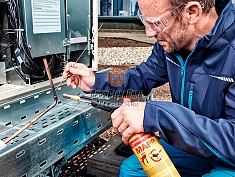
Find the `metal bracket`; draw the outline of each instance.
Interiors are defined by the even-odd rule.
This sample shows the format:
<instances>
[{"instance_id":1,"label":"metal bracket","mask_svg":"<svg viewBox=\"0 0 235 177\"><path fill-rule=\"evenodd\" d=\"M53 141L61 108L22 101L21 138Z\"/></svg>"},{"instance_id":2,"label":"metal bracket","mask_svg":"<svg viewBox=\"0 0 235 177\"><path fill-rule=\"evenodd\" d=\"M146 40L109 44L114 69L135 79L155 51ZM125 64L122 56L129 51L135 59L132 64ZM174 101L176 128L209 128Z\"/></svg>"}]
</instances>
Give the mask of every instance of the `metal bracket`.
<instances>
[{"instance_id":1,"label":"metal bracket","mask_svg":"<svg viewBox=\"0 0 235 177\"><path fill-rule=\"evenodd\" d=\"M67 38L63 40L63 46L66 47L71 45L70 41L71 40Z\"/></svg>"}]
</instances>

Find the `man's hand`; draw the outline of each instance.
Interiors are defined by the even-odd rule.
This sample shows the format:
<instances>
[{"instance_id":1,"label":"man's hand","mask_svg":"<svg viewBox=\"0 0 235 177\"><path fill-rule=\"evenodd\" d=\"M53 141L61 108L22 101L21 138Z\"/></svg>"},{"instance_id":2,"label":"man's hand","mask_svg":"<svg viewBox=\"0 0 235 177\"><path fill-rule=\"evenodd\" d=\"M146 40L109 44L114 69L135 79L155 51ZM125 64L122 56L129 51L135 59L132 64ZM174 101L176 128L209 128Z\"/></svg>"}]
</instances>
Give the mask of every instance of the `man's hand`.
<instances>
[{"instance_id":1,"label":"man's hand","mask_svg":"<svg viewBox=\"0 0 235 177\"><path fill-rule=\"evenodd\" d=\"M144 132L143 123L144 115L144 111L146 103L144 102L128 102L124 103L123 104L123 105L112 113L111 117L112 119L112 123L116 133L122 135L122 139L125 144L126 144L130 143L128 141L131 136L135 134Z\"/></svg>"},{"instance_id":2,"label":"man's hand","mask_svg":"<svg viewBox=\"0 0 235 177\"><path fill-rule=\"evenodd\" d=\"M77 87L84 91L91 91L93 88L95 81L95 76L92 70L90 69L85 65L80 63L70 62L65 66L65 69L63 73L63 78L66 79L67 86L72 87L70 88L76 89Z\"/></svg>"}]
</instances>

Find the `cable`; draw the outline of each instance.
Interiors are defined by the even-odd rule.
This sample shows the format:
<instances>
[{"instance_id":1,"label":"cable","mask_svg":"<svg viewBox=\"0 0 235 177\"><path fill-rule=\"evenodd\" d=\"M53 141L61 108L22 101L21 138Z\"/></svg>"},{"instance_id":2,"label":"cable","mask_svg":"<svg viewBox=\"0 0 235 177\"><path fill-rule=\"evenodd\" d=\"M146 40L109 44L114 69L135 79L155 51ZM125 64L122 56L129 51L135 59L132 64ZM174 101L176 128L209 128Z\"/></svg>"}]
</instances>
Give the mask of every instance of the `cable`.
<instances>
[{"instance_id":1,"label":"cable","mask_svg":"<svg viewBox=\"0 0 235 177\"><path fill-rule=\"evenodd\" d=\"M10 47L13 46L14 50L19 50L21 60L19 62L21 65L22 70L25 74L29 74L31 78L40 79L45 78L46 74L45 69L43 65L41 65L41 58L32 58L32 56L25 37L23 27L23 20L21 12L20 1L18 0L8 0L7 3L9 24L10 26L9 28L13 30L14 32L15 33L11 34L11 39L5 35L2 29L0 29L0 38L1 38L10 43L9 45L0 50L0 53ZM55 55L50 56L50 60L48 55L49 65L50 69L53 74L58 74L62 72L63 71L64 61L62 57L61 59L58 55L54 54ZM15 52L12 52L12 62L15 67L17 63L16 55L15 57Z\"/></svg>"},{"instance_id":2,"label":"cable","mask_svg":"<svg viewBox=\"0 0 235 177\"><path fill-rule=\"evenodd\" d=\"M12 27L15 32L16 43L19 49L20 49L21 57L25 66L26 67L30 70L34 72L36 74L32 74L30 75L34 78L43 78L45 75L45 69L34 62L33 60L29 49L22 29L23 29L22 21L21 8L20 10L19 0L8 0L7 5L8 5L9 17L9 21Z\"/></svg>"}]
</instances>

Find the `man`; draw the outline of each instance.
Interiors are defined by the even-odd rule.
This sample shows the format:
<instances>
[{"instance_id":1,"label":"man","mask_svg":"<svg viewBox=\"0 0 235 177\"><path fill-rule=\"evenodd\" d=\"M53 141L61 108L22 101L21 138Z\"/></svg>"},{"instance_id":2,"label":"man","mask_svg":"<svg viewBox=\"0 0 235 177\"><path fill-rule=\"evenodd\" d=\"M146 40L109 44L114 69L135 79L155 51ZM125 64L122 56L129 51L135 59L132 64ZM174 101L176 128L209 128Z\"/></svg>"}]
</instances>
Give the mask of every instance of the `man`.
<instances>
[{"instance_id":1,"label":"man","mask_svg":"<svg viewBox=\"0 0 235 177\"><path fill-rule=\"evenodd\" d=\"M134 134L142 132L149 133L159 132L162 144L179 172L182 176L224 176L235 176L235 58L235 9L230 0L197 0L193 1L189 0L139 0L138 3L142 13L140 17L146 28L146 33L148 37L155 37L157 41L152 52L147 61L132 69L128 70L125 74L126 79L123 85L117 88L111 87L107 80L108 73L95 74L85 66L80 64L69 63L66 67L63 75L67 80L67 85L73 88L78 87L85 91L114 89L119 90L125 89L142 90L144 94L148 94L152 88L159 86L167 82L170 84L172 98L172 102L163 102L150 100L146 102L139 102L137 107L121 107L112 114L112 122L116 132L121 134L123 142L128 144L128 139ZM134 155L123 162L120 168L120 176L146 176Z\"/></svg>"}]
</instances>

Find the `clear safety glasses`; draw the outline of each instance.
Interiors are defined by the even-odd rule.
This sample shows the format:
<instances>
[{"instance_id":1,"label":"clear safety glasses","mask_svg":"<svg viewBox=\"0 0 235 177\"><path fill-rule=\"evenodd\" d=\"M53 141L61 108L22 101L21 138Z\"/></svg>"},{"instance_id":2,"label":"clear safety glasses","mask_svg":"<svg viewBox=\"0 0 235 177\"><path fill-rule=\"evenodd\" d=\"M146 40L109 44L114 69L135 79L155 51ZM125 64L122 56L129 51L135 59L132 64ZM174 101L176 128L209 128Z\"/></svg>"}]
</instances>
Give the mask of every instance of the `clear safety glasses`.
<instances>
[{"instance_id":1,"label":"clear safety glasses","mask_svg":"<svg viewBox=\"0 0 235 177\"><path fill-rule=\"evenodd\" d=\"M175 8L170 11L165 13L158 17L143 17L139 9L138 14L138 15L140 19L145 26L147 28L151 31L153 32L157 32L158 34L166 31L172 23L176 18L179 13L183 10L184 6L184 4L181 5Z\"/></svg>"}]
</instances>

